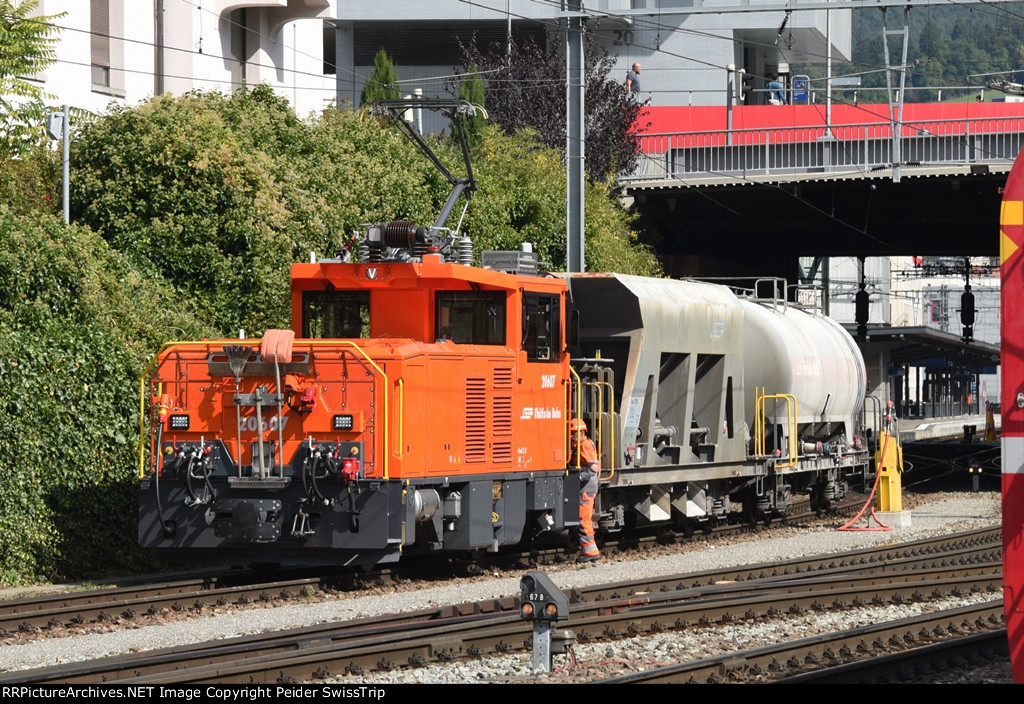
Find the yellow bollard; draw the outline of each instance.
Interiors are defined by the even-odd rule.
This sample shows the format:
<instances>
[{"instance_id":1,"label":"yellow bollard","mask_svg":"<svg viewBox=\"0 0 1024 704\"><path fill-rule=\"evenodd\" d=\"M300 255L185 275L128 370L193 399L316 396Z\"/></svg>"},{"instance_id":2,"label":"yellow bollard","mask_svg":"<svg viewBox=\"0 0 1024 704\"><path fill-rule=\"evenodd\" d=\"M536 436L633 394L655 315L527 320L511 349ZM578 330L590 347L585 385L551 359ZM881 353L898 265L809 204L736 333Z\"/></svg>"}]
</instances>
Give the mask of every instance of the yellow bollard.
<instances>
[{"instance_id":1,"label":"yellow bollard","mask_svg":"<svg viewBox=\"0 0 1024 704\"><path fill-rule=\"evenodd\" d=\"M988 442L996 442L996 432L995 428L994 415L990 405L987 404L985 440Z\"/></svg>"},{"instance_id":2,"label":"yellow bollard","mask_svg":"<svg viewBox=\"0 0 1024 704\"><path fill-rule=\"evenodd\" d=\"M902 512L901 475L903 470L902 457L902 449L899 444L898 435L882 430L879 434L879 444L880 450L876 453L875 460L876 470L879 474L877 498L877 507L880 512Z\"/></svg>"}]
</instances>

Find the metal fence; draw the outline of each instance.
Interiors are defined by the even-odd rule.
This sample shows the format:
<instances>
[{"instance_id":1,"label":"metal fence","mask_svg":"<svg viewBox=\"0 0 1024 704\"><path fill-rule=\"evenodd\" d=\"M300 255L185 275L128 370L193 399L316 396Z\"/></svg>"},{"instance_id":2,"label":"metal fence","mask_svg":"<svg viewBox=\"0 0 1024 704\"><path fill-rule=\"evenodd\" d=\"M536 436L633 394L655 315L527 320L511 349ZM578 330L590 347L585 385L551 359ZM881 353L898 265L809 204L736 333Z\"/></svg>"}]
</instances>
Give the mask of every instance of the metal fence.
<instances>
[{"instance_id":1,"label":"metal fence","mask_svg":"<svg viewBox=\"0 0 1024 704\"><path fill-rule=\"evenodd\" d=\"M757 176L821 172L834 173L863 173L890 167L897 161L900 167L939 166L946 164L1009 164L1015 159L1024 142L1024 116L962 120L932 120L898 123L898 144L890 122L837 125L827 129L824 125L655 134L645 134L642 138L642 153L636 172L621 180L678 179Z\"/></svg>"}]
</instances>

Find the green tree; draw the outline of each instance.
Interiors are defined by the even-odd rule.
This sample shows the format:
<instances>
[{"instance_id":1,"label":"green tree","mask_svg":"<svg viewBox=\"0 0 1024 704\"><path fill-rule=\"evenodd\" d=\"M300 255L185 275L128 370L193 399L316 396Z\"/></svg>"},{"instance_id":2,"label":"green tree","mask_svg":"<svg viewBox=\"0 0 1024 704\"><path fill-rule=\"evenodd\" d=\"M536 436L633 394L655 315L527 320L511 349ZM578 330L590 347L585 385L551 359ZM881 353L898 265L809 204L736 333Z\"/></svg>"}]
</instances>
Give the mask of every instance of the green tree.
<instances>
[{"instance_id":1,"label":"green tree","mask_svg":"<svg viewBox=\"0 0 1024 704\"><path fill-rule=\"evenodd\" d=\"M547 145L563 150L566 142L566 104L564 47L556 42L543 47L530 39L507 46L495 43L483 48L476 43L461 47L464 66L477 66L484 72L487 107L491 122L499 125L510 135L523 128L534 130ZM584 88L587 117L585 124L586 170L592 179L606 180L618 174L629 174L635 170L640 152L640 132L647 126L640 124L644 105L629 99L622 81L610 78L616 59L594 43L588 41L585 47L585 67Z\"/></svg>"},{"instance_id":2,"label":"green tree","mask_svg":"<svg viewBox=\"0 0 1024 704\"><path fill-rule=\"evenodd\" d=\"M386 51L381 47L375 56L374 63L374 72L367 81L361 94L360 101L362 105L379 100L391 100L400 98L399 81L397 71Z\"/></svg>"},{"instance_id":3,"label":"green tree","mask_svg":"<svg viewBox=\"0 0 1024 704\"><path fill-rule=\"evenodd\" d=\"M480 76L476 65L469 67L467 75L459 84L458 97L483 108L485 101L485 90L483 81ZM476 111L472 116L459 115L458 119L466 136L468 145L473 149L477 148L482 140L481 131L487 123L483 115Z\"/></svg>"},{"instance_id":4,"label":"green tree","mask_svg":"<svg viewBox=\"0 0 1024 704\"><path fill-rule=\"evenodd\" d=\"M45 102L54 98L26 78L43 71L55 63L59 28L52 21L62 18L66 13L46 16L36 14L40 0L24 0L18 4L11 0L0 0L0 157L18 154L25 145L42 139L46 109Z\"/></svg>"},{"instance_id":5,"label":"green tree","mask_svg":"<svg viewBox=\"0 0 1024 704\"><path fill-rule=\"evenodd\" d=\"M491 249L518 249L523 242L531 242L540 259L556 270L563 270L566 262L566 173L560 150L543 144L536 132L523 130L508 136L497 126L490 126L483 130L476 173L480 186L466 219L466 232L473 238L476 251ZM659 276L662 272L656 256L647 248L639 244L633 217L621 208L613 186L588 179L586 184L584 224L586 267L588 271L610 271L640 275Z\"/></svg>"}]
</instances>

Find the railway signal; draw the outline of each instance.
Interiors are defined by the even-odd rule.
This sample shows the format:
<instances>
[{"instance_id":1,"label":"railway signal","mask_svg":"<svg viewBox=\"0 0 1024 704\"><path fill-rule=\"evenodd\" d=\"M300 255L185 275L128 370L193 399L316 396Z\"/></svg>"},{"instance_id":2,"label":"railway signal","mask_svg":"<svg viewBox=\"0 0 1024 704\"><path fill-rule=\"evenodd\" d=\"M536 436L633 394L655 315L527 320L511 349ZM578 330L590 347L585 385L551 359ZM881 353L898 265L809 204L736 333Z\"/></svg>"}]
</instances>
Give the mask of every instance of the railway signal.
<instances>
[{"instance_id":1,"label":"railway signal","mask_svg":"<svg viewBox=\"0 0 1024 704\"><path fill-rule=\"evenodd\" d=\"M552 637L555 622L567 618L569 614L569 599L554 583L547 575L541 572L533 571L525 574L521 579L520 615L525 620L533 621L533 649L532 666L535 672L552 672ZM570 634L559 638L560 647L564 647L566 641L570 641L575 637Z\"/></svg>"}]
</instances>

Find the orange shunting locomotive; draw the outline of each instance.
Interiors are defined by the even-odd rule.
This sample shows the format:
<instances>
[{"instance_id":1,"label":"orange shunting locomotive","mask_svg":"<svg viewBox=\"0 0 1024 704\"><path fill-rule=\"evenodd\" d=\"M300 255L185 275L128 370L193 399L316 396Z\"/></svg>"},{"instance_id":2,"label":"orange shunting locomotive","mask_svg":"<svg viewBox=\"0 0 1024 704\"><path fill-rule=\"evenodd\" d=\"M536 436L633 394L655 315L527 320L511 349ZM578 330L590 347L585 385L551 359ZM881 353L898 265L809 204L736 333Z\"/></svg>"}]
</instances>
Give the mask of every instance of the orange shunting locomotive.
<instances>
[{"instance_id":1,"label":"orange shunting locomotive","mask_svg":"<svg viewBox=\"0 0 1024 704\"><path fill-rule=\"evenodd\" d=\"M240 559L279 560L339 562L338 550L355 562L395 560L403 548L461 550L490 549L575 522L575 503L566 504L566 421L570 372L565 342L566 282L558 277L510 273L445 261L441 254L425 252L415 261L321 262L292 265L294 330L268 330L261 340L227 340L169 345L161 352L149 380L155 414L150 459L141 463L140 544L169 550L230 549ZM390 223L377 229L391 242L400 235L415 241L417 229L406 223ZM535 256L528 251L502 255L536 271Z\"/></svg>"}]
</instances>

